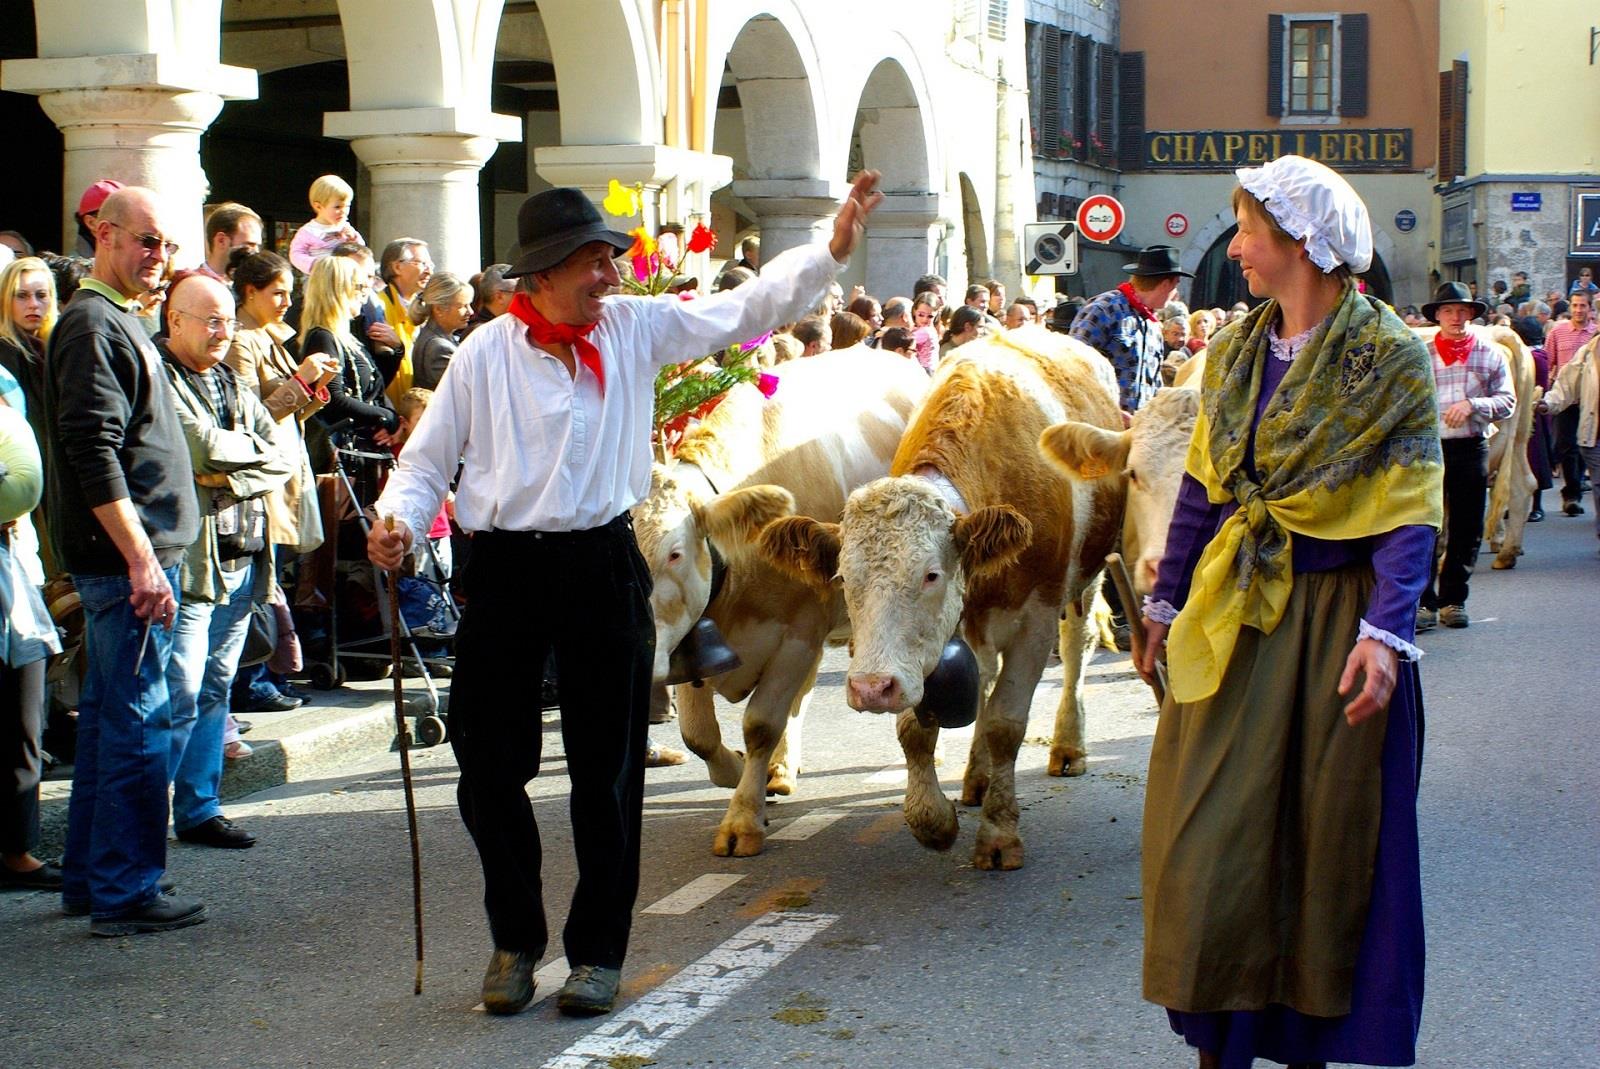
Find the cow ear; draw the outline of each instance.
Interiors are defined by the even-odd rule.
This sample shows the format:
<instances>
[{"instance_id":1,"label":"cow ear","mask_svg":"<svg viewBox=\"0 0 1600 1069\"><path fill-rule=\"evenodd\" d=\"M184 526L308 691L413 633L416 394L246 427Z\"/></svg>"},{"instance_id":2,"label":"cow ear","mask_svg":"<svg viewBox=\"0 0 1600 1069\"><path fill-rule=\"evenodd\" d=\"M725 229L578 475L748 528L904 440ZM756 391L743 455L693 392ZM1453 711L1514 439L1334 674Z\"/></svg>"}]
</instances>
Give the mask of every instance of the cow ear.
<instances>
[{"instance_id":1,"label":"cow ear","mask_svg":"<svg viewBox=\"0 0 1600 1069\"><path fill-rule=\"evenodd\" d=\"M1000 569L1012 563L1030 545L1032 534L1031 523L1012 507L1003 505L985 507L957 518L952 529L952 536L966 577L970 580L986 572Z\"/></svg>"},{"instance_id":2,"label":"cow ear","mask_svg":"<svg viewBox=\"0 0 1600 1069\"><path fill-rule=\"evenodd\" d=\"M726 555L750 549L760 531L771 521L794 514L795 505L793 495L786 489L773 485L758 485L719 495L704 504L691 504L691 513L700 530Z\"/></svg>"},{"instance_id":3,"label":"cow ear","mask_svg":"<svg viewBox=\"0 0 1600 1069\"><path fill-rule=\"evenodd\" d=\"M761 531L757 544L760 554L776 568L826 592L837 574L840 541L838 524L821 522L809 517L789 516L770 523Z\"/></svg>"},{"instance_id":4,"label":"cow ear","mask_svg":"<svg viewBox=\"0 0 1600 1069\"><path fill-rule=\"evenodd\" d=\"M1122 472L1125 468L1131 442L1131 431L1114 432L1079 421L1068 421L1047 428L1040 437L1039 446L1045 457L1065 470L1068 474L1084 479L1096 479Z\"/></svg>"}]
</instances>

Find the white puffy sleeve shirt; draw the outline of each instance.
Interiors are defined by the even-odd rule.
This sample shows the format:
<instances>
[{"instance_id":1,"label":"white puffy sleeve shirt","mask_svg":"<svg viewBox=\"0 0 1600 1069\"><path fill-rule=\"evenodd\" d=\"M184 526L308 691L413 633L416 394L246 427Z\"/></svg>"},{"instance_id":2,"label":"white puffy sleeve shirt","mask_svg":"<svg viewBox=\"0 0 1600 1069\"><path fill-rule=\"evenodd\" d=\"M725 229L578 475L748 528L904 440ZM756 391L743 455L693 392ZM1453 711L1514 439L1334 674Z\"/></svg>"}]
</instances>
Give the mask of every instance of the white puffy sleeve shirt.
<instances>
[{"instance_id":1,"label":"white puffy sleeve shirt","mask_svg":"<svg viewBox=\"0 0 1600 1069\"><path fill-rule=\"evenodd\" d=\"M579 361L574 378L557 358L529 343L527 326L507 313L474 331L459 347L376 505L379 515L394 515L418 535L430 528L460 463L455 505L456 520L465 531L510 530L571 531L602 526L643 499L649 490L655 377L660 366L704 356L756 336L814 309L841 266L821 243L790 250L770 260L757 279L733 290L692 301L629 296L608 296L599 326L588 338L598 347L605 372L604 391L595 375Z\"/></svg>"}]
</instances>

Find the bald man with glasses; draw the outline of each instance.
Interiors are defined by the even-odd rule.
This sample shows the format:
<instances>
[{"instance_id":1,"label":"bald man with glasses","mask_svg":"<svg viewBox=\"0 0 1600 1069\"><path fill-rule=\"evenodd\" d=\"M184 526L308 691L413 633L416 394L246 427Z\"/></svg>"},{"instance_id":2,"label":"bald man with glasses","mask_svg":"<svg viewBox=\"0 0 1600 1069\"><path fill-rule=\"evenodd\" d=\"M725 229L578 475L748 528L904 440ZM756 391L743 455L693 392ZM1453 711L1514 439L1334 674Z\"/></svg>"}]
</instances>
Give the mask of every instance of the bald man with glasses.
<instances>
[{"instance_id":1,"label":"bald man with glasses","mask_svg":"<svg viewBox=\"0 0 1600 1069\"><path fill-rule=\"evenodd\" d=\"M115 936L180 928L205 919L201 902L172 894L165 876L173 712L167 684L180 562L201 531L192 464L162 359L138 317L138 296L158 286L176 246L167 209L152 190L128 186L111 194L96 213L94 268L68 303L52 333L46 361L45 402L49 462L46 505L57 558L70 572L85 613L85 670L63 872L63 912L90 916L93 935Z\"/></svg>"}]
</instances>

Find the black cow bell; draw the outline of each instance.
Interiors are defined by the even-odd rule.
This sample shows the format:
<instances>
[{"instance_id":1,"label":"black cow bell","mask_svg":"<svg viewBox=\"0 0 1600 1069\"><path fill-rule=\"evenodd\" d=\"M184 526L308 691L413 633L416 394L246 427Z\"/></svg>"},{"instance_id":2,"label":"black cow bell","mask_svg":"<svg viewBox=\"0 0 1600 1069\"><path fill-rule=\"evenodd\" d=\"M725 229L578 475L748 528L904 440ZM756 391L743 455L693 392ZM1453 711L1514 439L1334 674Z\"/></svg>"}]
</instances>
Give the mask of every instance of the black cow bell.
<instances>
[{"instance_id":1,"label":"black cow bell","mask_svg":"<svg viewBox=\"0 0 1600 1069\"><path fill-rule=\"evenodd\" d=\"M701 616L670 655L668 673L665 683L671 685L693 682L712 677L739 667L742 663L738 655L729 647L717 626L709 617Z\"/></svg>"},{"instance_id":2,"label":"black cow bell","mask_svg":"<svg viewBox=\"0 0 1600 1069\"><path fill-rule=\"evenodd\" d=\"M920 720L934 719L942 728L961 728L972 724L977 719L980 685L979 667L975 654L963 639L956 635L945 644L936 667L925 679L922 702L915 707Z\"/></svg>"}]
</instances>

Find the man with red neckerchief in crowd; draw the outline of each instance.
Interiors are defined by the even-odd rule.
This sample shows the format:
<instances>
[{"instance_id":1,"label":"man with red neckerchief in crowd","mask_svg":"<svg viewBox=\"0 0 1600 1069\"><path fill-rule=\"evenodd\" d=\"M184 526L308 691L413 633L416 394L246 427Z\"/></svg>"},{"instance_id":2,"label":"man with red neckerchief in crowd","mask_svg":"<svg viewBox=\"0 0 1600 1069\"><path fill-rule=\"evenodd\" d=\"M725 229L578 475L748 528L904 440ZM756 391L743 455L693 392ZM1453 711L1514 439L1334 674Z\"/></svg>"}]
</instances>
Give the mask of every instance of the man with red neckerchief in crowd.
<instances>
[{"instance_id":1,"label":"man with red neckerchief in crowd","mask_svg":"<svg viewBox=\"0 0 1600 1069\"><path fill-rule=\"evenodd\" d=\"M1162 326L1155 315L1178 288L1181 278L1194 276L1180 267L1178 249L1168 245L1154 245L1142 249L1136 262L1122 266L1130 274L1126 282L1093 298L1073 318L1069 334L1100 352L1112 365L1117 375L1121 408L1128 417L1145 404L1162 384L1160 369L1165 353Z\"/></svg>"},{"instance_id":2,"label":"man with red neckerchief in crowd","mask_svg":"<svg viewBox=\"0 0 1600 1069\"><path fill-rule=\"evenodd\" d=\"M655 378L659 367L750 339L815 308L863 235L867 216L882 200L876 171L857 177L835 220L832 240L790 250L764 263L760 276L736 288L693 301L617 295L620 279L613 261L633 239L610 228L578 189L558 188L528 197L517 216L522 255L505 274L521 281L507 314L481 326L462 343L375 507L396 525L375 524L367 547L375 565L397 568L415 533L426 530L457 473L455 518L475 539L461 582L468 602L456 636L450 739L460 767L459 809L480 853L493 951L481 991L489 1013L514 1014L532 1001L534 969L547 948L539 836L525 787L540 767L539 667L555 651L578 880L563 937L571 974L558 995L558 1009L572 1015L609 1012L616 998L638 886L643 787L654 643L649 571L636 546L628 511L650 491Z\"/></svg>"},{"instance_id":3,"label":"man with red neckerchief in crowd","mask_svg":"<svg viewBox=\"0 0 1600 1069\"><path fill-rule=\"evenodd\" d=\"M1470 625L1465 605L1469 580L1482 539L1488 482L1488 438L1493 424L1512 415L1516 401L1507 359L1502 348L1470 323L1473 318L1487 314L1487 304L1476 299L1464 283L1448 281L1439 287L1432 302L1422 305L1423 316L1440 327L1430 347L1437 392L1444 465L1444 496L1446 508L1445 552L1442 565L1421 596L1415 624L1418 632L1429 630L1439 623L1455 629Z\"/></svg>"}]
</instances>

